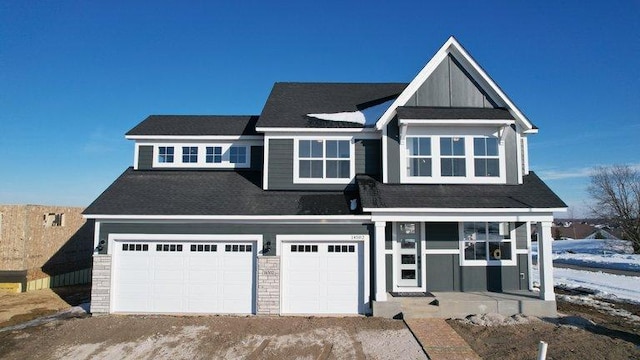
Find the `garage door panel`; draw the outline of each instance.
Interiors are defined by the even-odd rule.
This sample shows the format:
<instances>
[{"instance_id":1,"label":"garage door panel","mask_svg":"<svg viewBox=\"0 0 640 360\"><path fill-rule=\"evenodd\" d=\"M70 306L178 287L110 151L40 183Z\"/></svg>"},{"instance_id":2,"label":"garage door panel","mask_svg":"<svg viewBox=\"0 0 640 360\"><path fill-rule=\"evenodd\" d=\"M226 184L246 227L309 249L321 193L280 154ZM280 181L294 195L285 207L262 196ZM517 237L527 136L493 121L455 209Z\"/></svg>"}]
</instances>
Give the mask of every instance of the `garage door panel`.
<instances>
[{"instance_id":1,"label":"garage door panel","mask_svg":"<svg viewBox=\"0 0 640 360\"><path fill-rule=\"evenodd\" d=\"M361 312L363 301L363 253L361 243L343 243L335 244L319 242L301 242L285 243L283 247L283 313L299 313L352 314Z\"/></svg>"},{"instance_id":2,"label":"garage door panel","mask_svg":"<svg viewBox=\"0 0 640 360\"><path fill-rule=\"evenodd\" d=\"M255 245L247 243L242 247L236 246L237 251L224 251L226 244L233 250L236 243L228 243L217 241L203 243L173 242L148 243L147 251L121 251L122 246L115 246L114 303L114 311L130 312L187 313L234 313L249 314L254 311L255 303Z\"/></svg>"}]
</instances>

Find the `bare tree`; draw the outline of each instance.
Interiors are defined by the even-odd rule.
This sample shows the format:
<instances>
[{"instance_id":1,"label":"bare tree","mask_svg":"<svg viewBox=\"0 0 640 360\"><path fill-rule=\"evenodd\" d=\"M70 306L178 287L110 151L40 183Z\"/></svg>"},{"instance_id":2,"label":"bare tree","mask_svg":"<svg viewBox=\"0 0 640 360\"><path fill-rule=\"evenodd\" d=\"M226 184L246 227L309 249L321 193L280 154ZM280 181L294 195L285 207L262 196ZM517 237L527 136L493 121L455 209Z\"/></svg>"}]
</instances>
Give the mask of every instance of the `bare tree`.
<instances>
[{"instance_id":1,"label":"bare tree","mask_svg":"<svg viewBox=\"0 0 640 360\"><path fill-rule=\"evenodd\" d=\"M637 170L627 165L615 165L608 167L596 167L591 177L588 191L592 198L593 202L591 209L595 216L608 220L621 227L625 240L631 240L635 253L640 253L640 172Z\"/></svg>"}]
</instances>

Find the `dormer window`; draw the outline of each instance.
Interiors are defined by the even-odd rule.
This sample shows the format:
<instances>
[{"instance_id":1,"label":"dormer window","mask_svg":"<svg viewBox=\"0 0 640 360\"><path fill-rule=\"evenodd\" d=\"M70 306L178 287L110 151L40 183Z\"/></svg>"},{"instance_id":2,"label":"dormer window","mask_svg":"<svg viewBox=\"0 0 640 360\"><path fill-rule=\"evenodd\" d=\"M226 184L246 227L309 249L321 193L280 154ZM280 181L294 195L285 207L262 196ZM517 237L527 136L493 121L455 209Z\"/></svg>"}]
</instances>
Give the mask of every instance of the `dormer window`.
<instances>
[{"instance_id":1,"label":"dormer window","mask_svg":"<svg viewBox=\"0 0 640 360\"><path fill-rule=\"evenodd\" d=\"M174 147L164 146L160 146L158 149L158 162L161 163L173 163L174 159Z\"/></svg>"},{"instance_id":2,"label":"dormer window","mask_svg":"<svg viewBox=\"0 0 640 360\"><path fill-rule=\"evenodd\" d=\"M198 161L198 147L182 147L182 162L185 163L197 163Z\"/></svg>"},{"instance_id":3,"label":"dormer window","mask_svg":"<svg viewBox=\"0 0 640 360\"><path fill-rule=\"evenodd\" d=\"M452 176L461 177L466 176L465 157L465 142L463 137L440 137L441 172L441 176L446 177Z\"/></svg>"},{"instance_id":4,"label":"dormer window","mask_svg":"<svg viewBox=\"0 0 640 360\"><path fill-rule=\"evenodd\" d=\"M219 145L215 147L206 147L206 163L221 163L222 161L222 149Z\"/></svg>"},{"instance_id":5,"label":"dormer window","mask_svg":"<svg viewBox=\"0 0 640 360\"><path fill-rule=\"evenodd\" d=\"M499 166L498 139L494 137L487 137L477 138L474 138L474 157L475 177L496 177L500 175Z\"/></svg>"},{"instance_id":6,"label":"dormer window","mask_svg":"<svg viewBox=\"0 0 640 360\"><path fill-rule=\"evenodd\" d=\"M353 145L351 139L299 139L295 141L294 152L295 156L294 163L294 182L301 183L346 183L350 182L353 176L354 169L353 152Z\"/></svg>"},{"instance_id":7,"label":"dormer window","mask_svg":"<svg viewBox=\"0 0 640 360\"><path fill-rule=\"evenodd\" d=\"M246 163L246 147L231 146L229 152L230 152L229 159L230 163L237 164L242 164Z\"/></svg>"}]
</instances>

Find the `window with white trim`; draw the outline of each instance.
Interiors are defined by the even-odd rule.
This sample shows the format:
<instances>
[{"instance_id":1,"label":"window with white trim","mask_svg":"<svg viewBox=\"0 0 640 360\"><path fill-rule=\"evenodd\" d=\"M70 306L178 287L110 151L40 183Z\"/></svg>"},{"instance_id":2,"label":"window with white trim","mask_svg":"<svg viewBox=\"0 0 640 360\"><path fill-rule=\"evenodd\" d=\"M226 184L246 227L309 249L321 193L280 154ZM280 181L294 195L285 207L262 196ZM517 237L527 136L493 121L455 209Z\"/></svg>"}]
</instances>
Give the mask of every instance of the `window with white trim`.
<instances>
[{"instance_id":1,"label":"window with white trim","mask_svg":"<svg viewBox=\"0 0 640 360\"><path fill-rule=\"evenodd\" d=\"M174 147L170 146L160 146L158 149L158 162L161 163L173 163L174 161Z\"/></svg>"},{"instance_id":2,"label":"window with white trim","mask_svg":"<svg viewBox=\"0 0 640 360\"><path fill-rule=\"evenodd\" d=\"M350 140L310 139L312 140L301 139L297 140L297 151L296 156L297 172L295 175L295 180L321 180L345 182L349 181L352 177L351 170L353 158Z\"/></svg>"},{"instance_id":3,"label":"window with white trim","mask_svg":"<svg viewBox=\"0 0 640 360\"><path fill-rule=\"evenodd\" d=\"M466 169L465 144L464 137L440 137L440 152L441 176L446 177L444 176L466 177Z\"/></svg>"},{"instance_id":4,"label":"window with white trim","mask_svg":"<svg viewBox=\"0 0 640 360\"><path fill-rule=\"evenodd\" d=\"M189 146L191 147L182 147L182 162L185 163L197 163L198 161L198 147L194 146L193 147Z\"/></svg>"},{"instance_id":5,"label":"window with white trim","mask_svg":"<svg viewBox=\"0 0 640 360\"><path fill-rule=\"evenodd\" d=\"M229 152L230 153L229 158L229 162L235 164L243 164L247 162L247 155L246 157L247 148L243 146L242 147L236 146L231 146Z\"/></svg>"},{"instance_id":6,"label":"window with white trim","mask_svg":"<svg viewBox=\"0 0 640 360\"><path fill-rule=\"evenodd\" d=\"M476 177L496 177L500 176L499 162L498 141L497 137L474 137L474 169Z\"/></svg>"},{"instance_id":7,"label":"window with white trim","mask_svg":"<svg viewBox=\"0 0 640 360\"><path fill-rule=\"evenodd\" d=\"M465 222L461 224L461 265L516 265L515 252L515 239L513 223L505 222Z\"/></svg>"},{"instance_id":8,"label":"window with white trim","mask_svg":"<svg viewBox=\"0 0 640 360\"><path fill-rule=\"evenodd\" d=\"M408 137L406 141L407 166L408 172L408 176L417 177L428 177L432 176L432 162L431 139L430 137Z\"/></svg>"},{"instance_id":9,"label":"window with white trim","mask_svg":"<svg viewBox=\"0 0 640 360\"><path fill-rule=\"evenodd\" d=\"M216 147L206 147L206 163L221 163L222 161L222 147L218 146L214 146Z\"/></svg>"}]
</instances>

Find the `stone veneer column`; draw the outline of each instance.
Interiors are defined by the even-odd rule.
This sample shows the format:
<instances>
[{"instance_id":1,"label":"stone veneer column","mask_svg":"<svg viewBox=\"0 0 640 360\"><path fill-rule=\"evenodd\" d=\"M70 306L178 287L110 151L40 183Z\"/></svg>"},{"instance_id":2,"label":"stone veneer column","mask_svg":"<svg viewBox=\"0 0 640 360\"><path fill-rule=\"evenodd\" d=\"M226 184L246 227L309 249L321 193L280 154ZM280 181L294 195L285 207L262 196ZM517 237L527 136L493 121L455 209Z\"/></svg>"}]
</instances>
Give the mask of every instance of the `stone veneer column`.
<instances>
[{"instance_id":1,"label":"stone veneer column","mask_svg":"<svg viewBox=\"0 0 640 360\"><path fill-rule=\"evenodd\" d=\"M95 314L105 314L109 313L110 305L111 269L112 259L111 255L104 255L94 254L93 259L92 281L90 313Z\"/></svg>"},{"instance_id":2,"label":"stone veneer column","mask_svg":"<svg viewBox=\"0 0 640 360\"><path fill-rule=\"evenodd\" d=\"M257 315L278 315L280 312L280 256L262 256L258 258L258 272L257 309Z\"/></svg>"}]
</instances>

